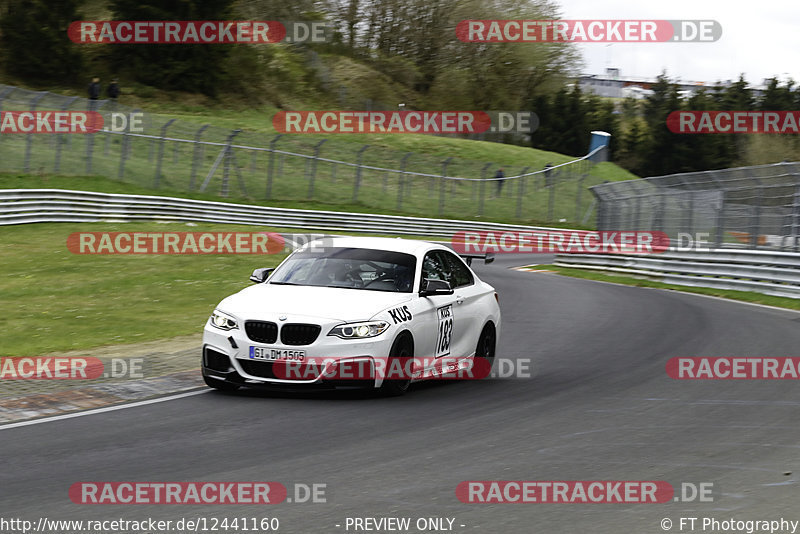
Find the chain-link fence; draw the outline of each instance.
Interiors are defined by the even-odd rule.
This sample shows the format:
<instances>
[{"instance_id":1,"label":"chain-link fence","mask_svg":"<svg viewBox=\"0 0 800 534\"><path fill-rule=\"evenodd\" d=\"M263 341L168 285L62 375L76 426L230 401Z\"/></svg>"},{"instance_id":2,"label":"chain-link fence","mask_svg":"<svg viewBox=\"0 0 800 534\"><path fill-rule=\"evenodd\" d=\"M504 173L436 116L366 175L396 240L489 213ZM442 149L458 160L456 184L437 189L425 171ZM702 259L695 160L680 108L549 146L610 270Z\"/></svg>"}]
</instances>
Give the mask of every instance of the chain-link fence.
<instances>
[{"instance_id":1,"label":"chain-link fence","mask_svg":"<svg viewBox=\"0 0 800 534\"><path fill-rule=\"evenodd\" d=\"M623 230L662 231L685 246L690 246L689 235L696 241L698 233L708 235L705 240L718 247L737 247L774 249L798 251L800 243L800 162L785 163L670 175L596 185L590 189L598 201L597 212L597 230Z\"/></svg>"},{"instance_id":2,"label":"chain-link fence","mask_svg":"<svg viewBox=\"0 0 800 534\"><path fill-rule=\"evenodd\" d=\"M351 142L332 141L317 135L275 135L234 130L146 113L140 131L132 131L130 117L142 111L107 100L91 100L0 85L0 111L95 111L102 114L107 128L90 134L0 134L0 171L68 175L98 175L167 193L172 192L201 192L227 198L360 205L368 209L432 217L477 217L501 220L565 222L571 224L589 224L595 205L585 188L602 181L592 170L598 153L543 169L509 166L499 162L483 162L455 157L448 158L420 152L406 152ZM128 124L120 132L110 129L113 120L119 128L123 116ZM496 169L505 168L505 178L496 178Z\"/></svg>"}]
</instances>

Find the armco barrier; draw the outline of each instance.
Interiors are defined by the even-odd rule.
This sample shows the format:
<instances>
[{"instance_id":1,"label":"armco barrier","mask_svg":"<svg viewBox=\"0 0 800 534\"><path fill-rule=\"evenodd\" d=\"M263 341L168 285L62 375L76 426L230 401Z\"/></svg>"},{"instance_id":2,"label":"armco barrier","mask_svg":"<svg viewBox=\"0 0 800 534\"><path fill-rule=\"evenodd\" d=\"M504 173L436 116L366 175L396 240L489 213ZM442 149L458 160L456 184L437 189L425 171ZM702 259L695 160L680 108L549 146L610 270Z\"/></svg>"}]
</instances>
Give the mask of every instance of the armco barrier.
<instances>
[{"instance_id":1,"label":"armco barrier","mask_svg":"<svg viewBox=\"0 0 800 534\"><path fill-rule=\"evenodd\" d=\"M689 286L758 292L770 295L794 298L800 298L800 254L794 253L753 250L712 249L707 252L671 250L659 255L591 254L558 254L554 265L570 267L611 271L650 277L666 283Z\"/></svg>"},{"instance_id":2,"label":"armco barrier","mask_svg":"<svg viewBox=\"0 0 800 534\"><path fill-rule=\"evenodd\" d=\"M519 226L498 223L342 212L292 209L157 196L143 196L54 189L0 189L0 225L9 225L42 222L95 222L111 220L162 220L263 225L281 228L301 228L305 230L343 231L448 238L458 231L469 230L500 231L532 231L559 230L554 228Z\"/></svg>"}]
</instances>

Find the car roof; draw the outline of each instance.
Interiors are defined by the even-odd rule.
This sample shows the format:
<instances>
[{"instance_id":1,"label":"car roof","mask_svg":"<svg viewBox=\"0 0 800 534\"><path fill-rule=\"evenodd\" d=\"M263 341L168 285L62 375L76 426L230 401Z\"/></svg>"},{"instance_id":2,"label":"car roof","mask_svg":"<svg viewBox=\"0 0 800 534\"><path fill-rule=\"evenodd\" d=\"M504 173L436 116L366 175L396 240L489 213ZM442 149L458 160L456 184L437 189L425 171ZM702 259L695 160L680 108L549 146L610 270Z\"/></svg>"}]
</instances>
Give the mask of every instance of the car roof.
<instances>
[{"instance_id":1,"label":"car roof","mask_svg":"<svg viewBox=\"0 0 800 534\"><path fill-rule=\"evenodd\" d=\"M382 250L405 253L415 255L420 255L432 249L439 249L446 248L441 245L427 241L398 238L378 237L325 236L326 241L331 245L337 247L346 247Z\"/></svg>"}]
</instances>

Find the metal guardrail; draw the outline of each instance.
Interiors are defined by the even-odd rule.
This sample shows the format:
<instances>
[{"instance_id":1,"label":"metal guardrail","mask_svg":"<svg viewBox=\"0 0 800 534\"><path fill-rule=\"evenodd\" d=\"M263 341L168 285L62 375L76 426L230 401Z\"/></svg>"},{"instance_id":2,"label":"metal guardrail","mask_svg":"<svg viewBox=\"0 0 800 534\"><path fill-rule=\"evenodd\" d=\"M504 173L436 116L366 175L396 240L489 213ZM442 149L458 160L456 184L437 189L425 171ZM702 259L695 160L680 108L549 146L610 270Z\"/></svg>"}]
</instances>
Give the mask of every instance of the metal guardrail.
<instances>
[{"instance_id":1,"label":"metal guardrail","mask_svg":"<svg viewBox=\"0 0 800 534\"><path fill-rule=\"evenodd\" d=\"M96 222L112 220L163 220L260 225L287 228L301 228L309 230L344 231L387 234L416 235L430 237L451 237L455 232L464 230L505 231L559 230L555 228L523 226L498 223L342 212L293 209L157 196L146 196L52 189L0 189L0 226L42 222Z\"/></svg>"},{"instance_id":2,"label":"metal guardrail","mask_svg":"<svg viewBox=\"0 0 800 534\"><path fill-rule=\"evenodd\" d=\"M711 249L707 252L671 250L662 254L654 255L613 254L609 255L591 254L558 254L554 265L560 266L611 271L654 278L665 283L680 285L756 292L769 295L794 298L800 298L800 254L795 253L752 250Z\"/></svg>"}]
</instances>

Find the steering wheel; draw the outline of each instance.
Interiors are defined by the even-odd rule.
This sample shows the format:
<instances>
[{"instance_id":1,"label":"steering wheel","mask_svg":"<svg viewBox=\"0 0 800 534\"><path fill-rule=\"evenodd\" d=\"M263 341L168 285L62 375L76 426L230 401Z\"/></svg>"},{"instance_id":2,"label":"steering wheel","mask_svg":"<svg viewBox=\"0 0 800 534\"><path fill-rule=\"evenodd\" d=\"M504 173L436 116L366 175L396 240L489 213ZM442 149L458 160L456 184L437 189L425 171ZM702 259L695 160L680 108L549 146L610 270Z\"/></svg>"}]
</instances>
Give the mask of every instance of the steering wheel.
<instances>
[{"instance_id":1,"label":"steering wheel","mask_svg":"<svg viewBox=\"0 0 800 534\"><path fill-rule=\"evenodd\" d=\"M394 280L393 275L394 277L393 273L385 272L384 272L374 279L368 281L364 283L363 287L365 288L369 286L371 284L375 282L389 280Z\"/></svg>"}]
</instances>

